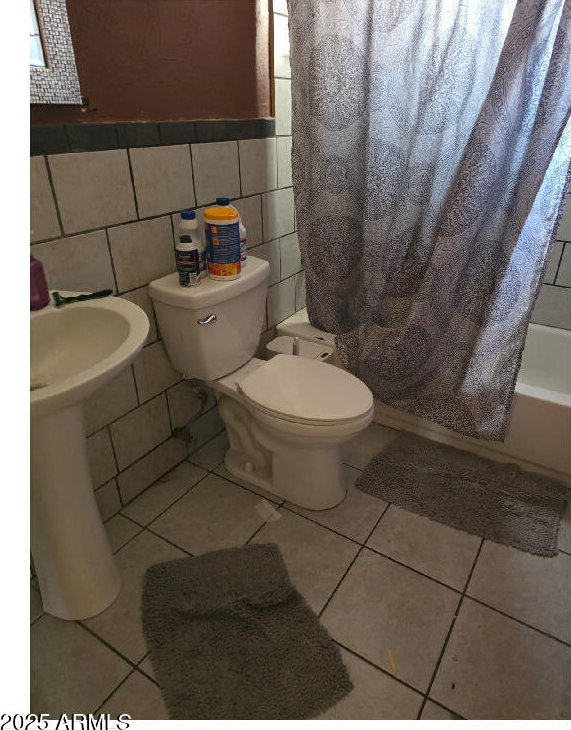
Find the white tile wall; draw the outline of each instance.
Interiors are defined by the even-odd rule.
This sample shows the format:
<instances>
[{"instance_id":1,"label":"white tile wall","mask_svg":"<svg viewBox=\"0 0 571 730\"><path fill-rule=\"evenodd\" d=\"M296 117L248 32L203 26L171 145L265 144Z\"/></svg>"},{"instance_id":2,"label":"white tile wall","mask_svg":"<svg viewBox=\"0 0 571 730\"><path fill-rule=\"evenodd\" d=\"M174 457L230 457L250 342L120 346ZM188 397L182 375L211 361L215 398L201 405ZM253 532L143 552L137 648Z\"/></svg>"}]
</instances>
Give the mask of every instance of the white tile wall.
<instances>
[{"instance_id":1,"label":"white tile wall","mask_svg":"<svg viewBox=\"0 0 571 730\"><path fill-rule=\"evenodd\" d=\"M43 263L49 288L73 291L91 292L108 288L116 292L116 287L105 230L98 230L93 232L36 244L32 250L33 255Z\"/></svg>"},{"instance_id":2,"label":"white tile wall","mask_svg":"<svg viewBox=\"0 0 571 730\"><path fill-rule=\"evenodd\" d=\"M275 240L255 247L256 248L250 249L251 255L266 260L270 265L270 277L268 283L270 286L277 283L281 280L280 271L280 251L279 240Z\"/></svg>"},{"instance_id":3,"label":"white tile wall","mask_svg":"<svg viewBox=\"0 0 571 730\"><path fill-rule=\"evenodd\" d=\"M160 477L186 458L188 452L185 443L179 439L171 438L148 453L141 459L119 474L117 479L120 493L123 504L127 503Z\"/></svg>"},{"instance_id":4,"label":"white tile wall","mask_svg":"<svg viewBox=\"0 0 571 730\"><path fill-rule=\"evenodd\" d=\"M30 233L32 242L60 236L61 232L57 216L56 208L48 176L45 158L40 156L30 158Z\"/></svg>"},{"instance_id":5,"label":"white tile wall","mask_svg":"<svg viewBox=\"0 0 571 730\"><path fill-rule=\"evenodd\" d=\"M154 279L175 271L174 242L170 215L158 218L147 220L110 228L108 232L111 251L114 263L118 289L122 292L145 285Z\"/></svg>"},{"instance_id":6,"label":"white tile wall","mask_svg":"<svg viewBox=\"0 0 571 730\"><path fill-rule=\"evenodd\" d=\"M88 457L93 481L93 486L98 487L107 482L115 476L117 472L117 467L110 438L109 433L107 428L103 428L91 436L86 440Z\"/></svg>"},{"instance_id":7,"label":"white tile wall","mask_svg":"<svg viewBox=\"0 0 571 730\"><path fill-rule=\"evenodd\" d=\"M124 469L158 445L168 439L171 431L166 396L162 394L111 424L110 431L119 469Z\"/></svg>"},{"instance_id":8,"label":"white tile wall","mask_svg":"<svg viewBox=\"0 0 571 730\"><path fill-rule=\"evenodd\" d=\"M95 491L95 497L101 516L104 521L116 514L121 508L121 503L116 479L112 479Z\"/></svg>"},{"instance_id":9,"label":"white tile wall","mask_svg":"<svg viewBox=\"0 0 571 730\"><path fill-rule=\"evenodd\" d=\"M195 201L189 145L171 145L169 146L135 148L130 150L130 156L140 219L196 206Z\"/></svg>"},{"instance_id":10,"label":"white tile wall","mask_svg":"<svg viewBox=\"0 0 571 730\"><path fill-rule=\"evenodd\" d=\"M83 407L86 433L91 434L126 413L137 407L138 403L132 367L130 365L108 384L86 400Z\"/></svg>"},{"instance_id":11,"label":"white tile wall","mask_svg":"<svg viewBox=\"0 0 571 730\"><path fill-rule=\"evenodd\" d=\"M571 241L571 195L567 195L566 201L562 217L555 237L559 240L567 241Z\"/></svg>"},{"instance_id":12,"label":"white tile wall","mask_svg":"<svg viewBox=\"0 0 571 730\"><path fill-rule=\"evenodd\" d=\"M172 427L176 428L184 426L190 419L198 414L200 407L200 402L190 382L185 379L167 391L167 395ZM205 406L205 412L215 406L216 400L213 392L211 390L209 394L209 399Z\"/></svg>"},{"instance_id":13,"label":"white tile wall","mask_svg":"<svg viewBox=\"0 0 571 730\"><path fill-rule=\"evenodd\" d=\"M149 295L147 286L144 286L121 295L121 298L125 299L135 304L144 310L149 320L149 332L145 344L149 344L157 340L158 335L157 330L156 323L152 301Z\"/></svg>"},{"instance_id":14,"label":"white tile wall","mask_svg":"<svg viewBox=\"0 0 571 730\"><path fill-rule=\"evenodd\" d=\"M276 129L276 135L292 135L291 118L291 80L275 78L275 107Z\"/></svg>"},{"instance_id":15,"label":"white tile wall","mask_svg":"<svg viewBox=\"0 0 571 730\"><path fill-rule=\"evenodd\" d=\"M541 288L532 315L532 322L571 330L571 288L561 287L543 284Z\"/></svg>"},{"instance_id":16,"label":"white tile wall","mask_svg":"<svg viewBox=\"0 0 571 730\"><path fill-rule=\"evenodd\" d=\"M273 0L273 14L279 13L287 16L288 14L287 0Z\"/></svg>"},{"instance_id":17,"label":"white tile wall","mask_svg":"<svg viewBox=\"0 0 571 730\"><path fill-rule=\"evenodd\" d=\"M135 203L126 149L96 152L69 153L49 156L48 160L63 227L66 234L94 229L136 219Z\"/></svg>"},{"instance_id":18,"label":"white tile wall","mask_svg":"<svg viewBox=\"0 0 571 730\"><path fill-rule=\"evenodd\" d=\"M301 271L301 255L297 233L293 233L280 239L281 278L284 279Z\"/></svg>"},{"instance_id":19,"label":"white tile wall","mask_svg":"<svg viewBox=\"0 0 571 730\"><path fill-rule=\"evenodd\" d=\"M249 248L263 242L261 195L254 195L254 196L243 198L233 201L233 205L237 208L241 216L243 222L247 230L247 244Z\"/></svg>"},{"instance_id":20,"label":"white tile wall","mask_svg":"<svg viewBox=\"0 0 571 730\"><path fill-rule=\"evenodd\" d=\"M246 196L271 190L276 188L277 180L276 139L272 137L268 138L244 140L239 140L240 172L242 195Z\"/></svg>"},{"instance_id":21,"label":"white tile wall","mask_svg":"<svg viewBox=\"0 0 571 730\"><path fill-rule=\"evenodd\" d=\"M556 283L558 285L566 287L571 287L571 243L566 243L563 252L560 263L559 269L557 274Z\"/></svg>"},{"instance_id":22,"label":"white tile wall","mask_svg":"<svg viewBox=\"0 0 571 730\"><path fill-rule=\"evenodd\" d=\"M178 382L182 376L173 367L167 355L162 341L158 341L145 347L134 361L133 366L139 401L144 402Z\"/></svg>"},{"instance_id":23,"label":"white tile wall","mask_svg":"<svg viewBox=\"0 0 571 730\"><path fill-rule=\"evenodd\" d=\"M281 321L295 313L295 280L293 276L272 286L268 290L267 305L268 327L274 326Z\"/></svg>"},{"instance_id":24,"label":"white tile wall","mask_svg":"<svg viewBox=\"0 0 571 730\"><path fill-rule=\"evenodd\" d=\"M241 198L238 156L238 141L225 141L221 142L195 144L191 145L196 199L197 206L215 202L215 197Z\"/></svg>"},{"instance_id":25,"label":"white tile wall","mask_svg":"<svg viewBox=\"0 0 571 730\"><path fill-rule=\"evenodd\" d=\"M277 149L278 181L279 188L292 186L292 179L291 156L292 140L292 136L276 137Z\"/></svg>"},{"instance_id":26,"label":"white tile wall","mask_svg":"<svg viewBox=\"0 0 571 730\"><path fill-rule=\"evenodd\" d=\"M548 284L553 284L558 270L564 244L560 241L554 241L551 247L543 279L543 283Z\"/></svg>"},{"instance_id":27,"label":"white tile wall","mask_svg":"<svg viewBox=\"0 0 571 730\"><path fill-rule=\"evenodd\" d=\"M274 13L274 73L276 77L283 78L291 78L291 73L289 55L289 42L288 21L286 17Z\"/></svg>"},{"instance_id":28,"label":"white tile wall","mask_svg":"<svg viewBox=\"0 0 571 730\"><path fill-rule=\"evenodd\" d=\"M294 231L294 205L293 192L292 188L288 188L265 193L262 197L263 226L264 240L270 240L282 237Z\"/></svg>"}]
</instances>

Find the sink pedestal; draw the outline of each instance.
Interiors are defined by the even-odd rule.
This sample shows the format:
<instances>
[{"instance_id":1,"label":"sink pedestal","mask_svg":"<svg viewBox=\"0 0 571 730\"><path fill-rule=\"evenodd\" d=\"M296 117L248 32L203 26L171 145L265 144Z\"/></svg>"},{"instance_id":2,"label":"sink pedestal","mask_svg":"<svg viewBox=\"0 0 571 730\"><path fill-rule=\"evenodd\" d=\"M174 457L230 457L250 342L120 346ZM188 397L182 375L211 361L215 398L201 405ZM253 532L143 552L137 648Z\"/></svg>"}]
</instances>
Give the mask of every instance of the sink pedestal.
<instances>
[{"instance_id":1,"label":"sink pedestal","mask_svg":"<svg viewBox=\"0 0 571 730\"><path fill-rule=\"evenodd\" d=\"M30 501L31 523L31 548L45 611L62 619L75 620L91 617L101 612L111 604L120 592L121 580L96 503L89 469L81 405L77 405L31 420L31 494Z\"/></svg>"}]
</instances>

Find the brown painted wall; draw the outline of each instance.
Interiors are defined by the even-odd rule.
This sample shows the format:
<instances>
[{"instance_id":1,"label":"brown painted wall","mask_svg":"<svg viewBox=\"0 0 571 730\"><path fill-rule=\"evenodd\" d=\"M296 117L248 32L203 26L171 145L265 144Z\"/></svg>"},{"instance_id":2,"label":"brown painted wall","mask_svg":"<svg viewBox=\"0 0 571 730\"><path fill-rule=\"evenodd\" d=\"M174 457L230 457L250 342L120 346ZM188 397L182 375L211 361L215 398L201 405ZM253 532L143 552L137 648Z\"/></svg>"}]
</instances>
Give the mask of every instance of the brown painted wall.
<instances>
[{"instance_id":1,"label":"brown painted wall","mask_svg":"<svg viewBox=\"0 0 571 730\"><path fill-rule=\"evenodd\" d=\"M31 124L90 122L257 118L271 116L268 0L67 0L68 13L82 95L89 98L89 108L63 105L31 105Z\"/></svg>"}]
</instances>

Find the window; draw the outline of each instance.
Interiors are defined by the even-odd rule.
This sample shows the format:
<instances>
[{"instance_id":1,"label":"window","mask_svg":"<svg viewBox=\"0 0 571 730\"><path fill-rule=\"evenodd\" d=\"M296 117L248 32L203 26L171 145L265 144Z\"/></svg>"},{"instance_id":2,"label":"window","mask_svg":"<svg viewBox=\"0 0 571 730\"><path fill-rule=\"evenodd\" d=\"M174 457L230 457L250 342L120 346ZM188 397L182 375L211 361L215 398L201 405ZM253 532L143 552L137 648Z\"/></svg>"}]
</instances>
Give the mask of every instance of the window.
<instances>
[{"instance_id":1,"label":"window","mask_svg":"<svg viewBox=\"0 0 571 730\"><path fill-rule=\"evenodd\" d=\"M70 32L65 0L30 0L31 25L30 36L31 53L30 58L30 103L81 104L81 95Z\"/></svg>"}]
</instances>

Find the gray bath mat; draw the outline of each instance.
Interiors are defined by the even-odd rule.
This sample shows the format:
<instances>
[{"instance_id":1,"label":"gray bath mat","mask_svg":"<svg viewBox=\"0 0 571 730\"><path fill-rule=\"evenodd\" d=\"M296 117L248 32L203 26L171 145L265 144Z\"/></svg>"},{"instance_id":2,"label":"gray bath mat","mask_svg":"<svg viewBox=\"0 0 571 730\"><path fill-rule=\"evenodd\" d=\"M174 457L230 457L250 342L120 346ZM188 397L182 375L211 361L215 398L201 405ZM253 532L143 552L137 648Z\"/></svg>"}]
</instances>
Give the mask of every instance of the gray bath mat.
<instances>
[{"instance_id":1,"label":"gray bath mat","mask_svg":"<svg viewBox=\"0 0 571 730\"><path fill-rule=\"evenodd\" d=\"M171 719L304 719L316 716L340 700L353 688L337 647L320 624L316 616L290 582L284 562L276 545L250 545L242 548L223 550L155 565L148 569L144 584L142 606L144 635L152 655L153 667Z\"/></svg>"},{"instance_id":2,"label":"gray bath mat","mask_svg":"<svg viewBox=\"0 0 571 730\"><path fill-rule=\"evenodd\" d=\"M384 450L373 458L355 484L363 491L410 511L470 533L541 556L550 557L558 555L557 538L561 513L566 503L567 488L558 481L521 470L516 464L498 463L446 445L404 432Z\"/></svg>"}]
</instances>

